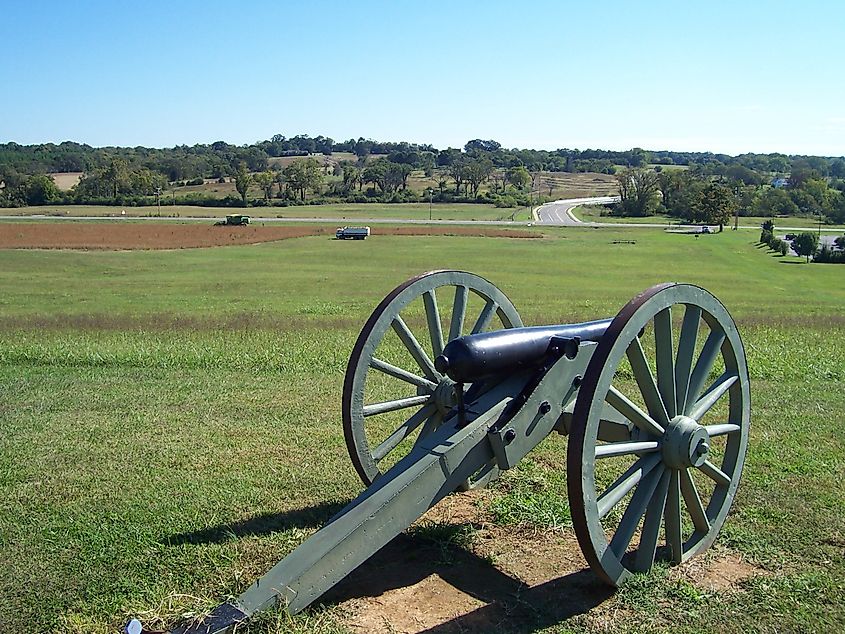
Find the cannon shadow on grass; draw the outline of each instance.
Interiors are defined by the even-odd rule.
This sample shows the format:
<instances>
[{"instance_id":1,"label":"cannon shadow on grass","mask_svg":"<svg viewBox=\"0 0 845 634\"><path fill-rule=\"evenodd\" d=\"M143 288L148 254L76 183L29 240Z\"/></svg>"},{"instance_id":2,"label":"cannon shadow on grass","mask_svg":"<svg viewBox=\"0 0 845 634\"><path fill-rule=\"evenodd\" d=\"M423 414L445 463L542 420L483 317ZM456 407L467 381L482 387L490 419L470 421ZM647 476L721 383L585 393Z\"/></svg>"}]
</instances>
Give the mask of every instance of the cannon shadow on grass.
<instances>
[{"instance_id":1,"label":"cannon shadow on grass","mask_svg":"<svg viewBox=\"0 0 845 634\"><path fill-rule=\"evenodd\" d=\"M334 515L349 503L336 501L322 503L314 506L278 513L265 513L237 522L218 525L195 531L164 537L159 541L164 544L174 546L190 544L221 543L242 537L266 535L295 528L314 528L322 526Z\"/></svg>"},{"instance_id":2,"label":"cannon shadow on grass","mask_svg":"<svg viewBox=\"0 0 845 634\"><path fill-rule=\"evenodd\" d=\"M447 634L472 631L523 633L527 634L552 626L577 615L586 613L612 596L613 590L599 581L588 568L533 586L497 568L487 559L447 539L431 538L424 530L417 533L412 531L398 536L324 595L317 604L330 605L353 599L377 597L388 591L410 587L435 574L449 585L486 604L426 630L425 634ZM330 502L288 512L262 514L246 520L163 538L162 542L171 545L219 543L246 536L264 535L293 528L315 528L322 525L346 505L340 502ZM478 528L470 523L449 525L446 532L455 534Z\"/></svg>"}]
</instances>

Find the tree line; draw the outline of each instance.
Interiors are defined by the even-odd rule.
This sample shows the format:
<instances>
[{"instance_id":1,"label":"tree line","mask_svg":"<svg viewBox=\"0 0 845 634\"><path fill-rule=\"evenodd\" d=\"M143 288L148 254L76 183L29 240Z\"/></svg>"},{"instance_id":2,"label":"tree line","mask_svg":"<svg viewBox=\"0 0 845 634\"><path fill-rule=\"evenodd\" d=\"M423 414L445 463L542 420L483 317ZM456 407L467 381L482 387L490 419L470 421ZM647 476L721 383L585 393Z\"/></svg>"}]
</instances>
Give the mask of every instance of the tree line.
<instances>
[{"instance_id":1,"label":"tree line","mask_svg":"<svg viewBox=\"0 0 845 634\"><path fill-rule=\"evenodd\" d=\"M167 149L110 147L98 148L72 142L23 146L15 143L0 144L0 206L69 203L143 205L173 185L204 183L206 179L234 182L238 194L221 199L197 193L180 196L182 204L247 205L250 186L264 193L255 204L290 204L328 200L401 202L425 200L483 202L509 207L529 204L529 186L536 186L539 172L583 171L617 173L622 201L613 212L634 217L660 212L692 222L721 223L736 207L741 215L769 215L818 214L834 221L843 217L842 195L845 161L840 157L788 156L781 154L744 154L736 157L720 154L645 150L639 147L627 151L506 149L495 140L473 139L460 148L439 149L427 144L378 142L361 138L338 143L327 137L300 135L290 138L275 134L271 139L240 147L220 141L206 145L182 146ZM60 192L46 173L83 171L80 183L69 192ZM419 172L436 185L430 193L409 186L411 174ZM313 157L347 152L353 159L334 160L329 167ZM298 157L283 169L276 166L270 160L279 157ZM785 187L770 187L775 177L789 177Z\"/></svg>"},{"instance_id":2,"label":"tree line","mask_svg":"<svg viewBox=\"0 0 845 634\"><path fill-rule=\"evenodd\" d=\"M616 175L620 200L612 209L612 214L629 217L640 217L658 214L668 215L690 223L727 224L733 215L744 216L807 216L833 223L845 223L845 181L825 175L805 162L796 161L794 170L787 179L776 179L774 186L757 172L741 166L716 172L696 166L689 169L629 168Z\"/></svg>"}]
</instances>

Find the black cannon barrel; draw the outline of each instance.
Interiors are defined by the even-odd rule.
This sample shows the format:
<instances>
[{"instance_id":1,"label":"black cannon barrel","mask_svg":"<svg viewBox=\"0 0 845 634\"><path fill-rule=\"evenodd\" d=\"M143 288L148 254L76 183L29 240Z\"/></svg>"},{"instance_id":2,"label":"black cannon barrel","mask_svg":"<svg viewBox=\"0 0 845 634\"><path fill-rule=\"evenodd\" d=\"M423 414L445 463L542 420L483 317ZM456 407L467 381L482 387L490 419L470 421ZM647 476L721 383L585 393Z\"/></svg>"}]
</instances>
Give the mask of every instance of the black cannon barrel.
<instances>
[{"instance_id":1,"label":"black cannon barrel","mask_svg":"<svg viewBox=\"0 0 845 634\"><path fill-rule=\"evenodd\" d=\"M464 336L449 342L435 361L436 369L457 382L473 382L488 377L511 372L541 364L548 354L552 338L569 339L578 338L583 341L598 341L613 319L605 319L595 321L573 324L515 328Z\"/></svg>"}]
</instances>

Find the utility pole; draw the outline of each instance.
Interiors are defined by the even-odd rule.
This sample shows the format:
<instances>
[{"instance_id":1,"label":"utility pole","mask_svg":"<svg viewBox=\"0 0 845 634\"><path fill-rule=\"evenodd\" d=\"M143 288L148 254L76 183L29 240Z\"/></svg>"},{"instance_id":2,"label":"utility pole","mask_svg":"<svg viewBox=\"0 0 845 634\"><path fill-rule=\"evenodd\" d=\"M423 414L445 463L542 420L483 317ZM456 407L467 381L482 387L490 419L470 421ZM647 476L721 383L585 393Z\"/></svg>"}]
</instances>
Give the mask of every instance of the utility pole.
<instances>
[{"instance_id":1,"label":"utility pole","mask_svg":"<svg viewBox=\"0 0 845 634\"><path fill-rule=\"evenodd\" d=\"M430 186L428 189L429 197L429 219L431 222L432 218L432 200L433 190Z\"/></svg>"}]
</instances>

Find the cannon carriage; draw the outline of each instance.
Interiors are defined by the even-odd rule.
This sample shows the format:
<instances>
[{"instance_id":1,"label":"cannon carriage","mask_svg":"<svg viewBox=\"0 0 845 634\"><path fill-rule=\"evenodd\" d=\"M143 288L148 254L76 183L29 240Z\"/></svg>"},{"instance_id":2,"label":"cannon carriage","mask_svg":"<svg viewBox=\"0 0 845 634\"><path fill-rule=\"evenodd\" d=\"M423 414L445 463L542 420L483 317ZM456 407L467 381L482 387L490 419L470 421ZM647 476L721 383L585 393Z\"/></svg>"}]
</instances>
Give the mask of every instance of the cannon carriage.
<instances>
[{"instance_id":1,"label":"cannon carriage","mask_svg":"<svg viewBox=\"0 0 845 634\"><path fill-rule=\"evenodd\" d=\"M323 527L233 601L222 604L202 621L173 629L180 634L228 632L260 610L281 605L293 614L310 604L446 496L456 491L483 487L511 468L551 433L568 436L566 470L570 509L577 539L592 570L609 585L618 586L634 572L649 570L657 557L680 563L710 547L729 513L742 472L750 425L749 379L743 346L736 327L724 306L711 294L696 286L672 283L654 286L633 298L615 317L574 324L525 327L515 307L501 290L480 276L460 271L431 271L397 286L375 309L357 339L347 367L342 398L343 431L352 462L366 489Z\"/></svg>"}]
</instances>

